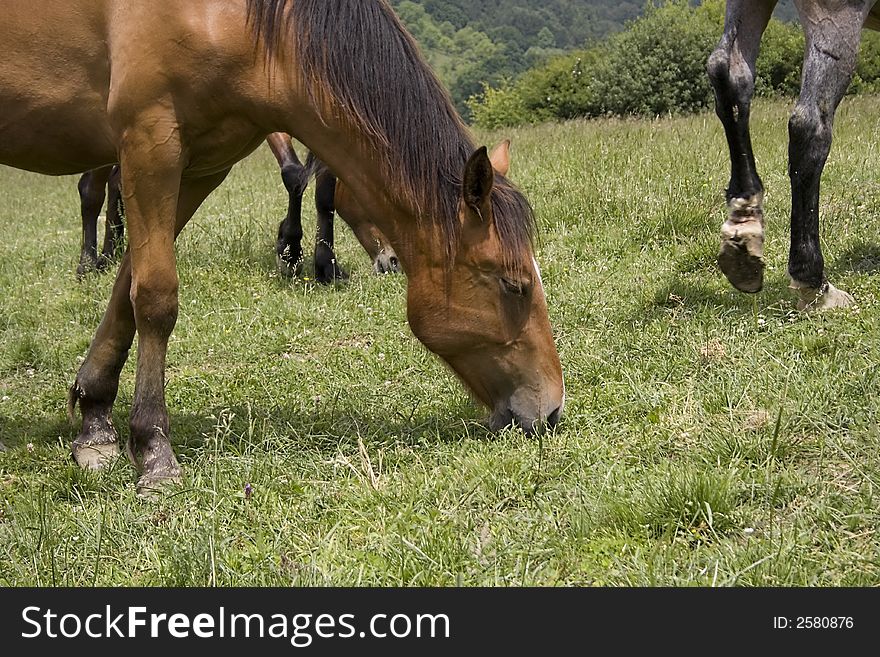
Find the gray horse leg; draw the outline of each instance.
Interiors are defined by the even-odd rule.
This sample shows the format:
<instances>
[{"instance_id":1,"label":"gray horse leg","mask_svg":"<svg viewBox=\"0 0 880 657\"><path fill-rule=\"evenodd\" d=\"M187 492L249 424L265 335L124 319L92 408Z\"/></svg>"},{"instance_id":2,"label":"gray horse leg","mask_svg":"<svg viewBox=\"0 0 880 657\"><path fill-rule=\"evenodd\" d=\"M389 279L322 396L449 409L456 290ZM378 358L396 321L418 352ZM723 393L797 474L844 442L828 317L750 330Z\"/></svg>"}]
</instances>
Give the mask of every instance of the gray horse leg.
<instances>
[{"instance_id":1,"label":"gray horse leg","mask_svg":"<svg viewBox=\"0 0 880 657\"><path fill-rule=\"evenodd\" d=\"M707 71L716 96L716 113L723 124L730 152L731 174L726 194L729 212L727 221L722 225L722 242L718 258L719 266L733 286L744 292L758 292L763 284L763 243L764 237L763 186L757 172L749 131L750 103L754 92L756 60L761 39L777 0L728 0L723 35L718 45L708 59Z\"/></svg>"},{"instance_id":2,"label":"gray horse leg","mask_svg":"<svg viewBox=\"0 0 880 657\"><path fill-rule=\"evenodd\" d=\"M789 172L792 194L791 239L789 266L792 287L799 292L798 309L825 309L849 306L854 300L849 294L837 289L826 280L819 238L819 197L820 179L831 145L834 114L851 80L856 65L862 26L874 0L852 0L846 3L833 0L795 0L806 37L806 51L800 96L789 122Z\"/></svg>"}]
</instances>

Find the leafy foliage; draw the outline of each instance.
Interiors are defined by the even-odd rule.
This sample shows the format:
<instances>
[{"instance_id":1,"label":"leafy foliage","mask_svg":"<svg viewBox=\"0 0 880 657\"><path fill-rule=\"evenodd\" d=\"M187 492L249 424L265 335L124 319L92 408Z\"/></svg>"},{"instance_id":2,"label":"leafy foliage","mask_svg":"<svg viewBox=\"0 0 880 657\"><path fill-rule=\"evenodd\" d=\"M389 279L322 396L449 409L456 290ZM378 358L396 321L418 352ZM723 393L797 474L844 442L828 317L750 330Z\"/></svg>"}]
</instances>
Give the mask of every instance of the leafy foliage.
<instances>
[{"instance_id":1,"label":"leafy foliage","mask_svg":"<svg viewBox=\"0 0 880 657\"><path fill-rule=\"evenodd\" d=\"M684 0L671 0L659 7L648 5L644 15L628 24L624 31L610 36L596 46L557 57L524 73L513 82L505 81L493 88L485 86L482 94L471 98L469 102L472 117L477 124L491 128L583 116L622 115L653 116L694 112L713 106L713 95L705 70L705 63L722 32L724 12L723 0L711 0L695 8ZM757 64L756 94L760 96L795 96L799 93L804 44L804 36L800 26L773 18L765 31ZM850 93L880 90L880 36L870 32L864 39L857 72Z\"/></svg>"}]
</instances>

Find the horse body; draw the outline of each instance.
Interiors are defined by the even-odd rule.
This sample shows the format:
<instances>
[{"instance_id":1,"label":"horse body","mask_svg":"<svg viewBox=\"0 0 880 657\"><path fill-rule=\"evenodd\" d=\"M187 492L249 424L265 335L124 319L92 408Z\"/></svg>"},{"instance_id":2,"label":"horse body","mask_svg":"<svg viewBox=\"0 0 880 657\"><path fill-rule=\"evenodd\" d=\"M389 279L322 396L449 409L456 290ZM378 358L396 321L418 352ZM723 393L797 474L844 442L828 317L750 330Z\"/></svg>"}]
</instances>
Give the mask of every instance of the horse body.
<instances>
[{"instance_id":1,"label":"horse body","mask_svg":"<svg viewBox=\"0 0 880 657\"><path fill-rule=\"evenodd\" d=\"M69 409L79 404L84 424L71 449L83 467L99 467L117 452L117 434L110 418L121 370L136 332L139 336L135 390L129 420L128 454L140 472L139 489L146 492L181 475L169 441L170 429L164 394L165 355L178 310L174 239L209 193L223 181L230 167L277 130L294 135L335 172L393 246L408 276L408 315L413 332L430 349L442 357L492 413L493 426L513 421L530 430L558 421L564 400L562 375L531 245L531 215L526 200L494 169L485 149L476 149L441 86L384 0L192 0L182 3L171 0L49 0L37 11L25 0L9 0L0 33L0 162L45 173L74 173L120 161L129 240L106 311L70 392Z\"/></svg>"},{"instance_id":2,"label":"horse body","mask_svg":"<svg viewBox=\"0 0 880 657\"><path fill-rule=\"evenodd\" d=\"M0 42L7 56L0 58L0 162L41 173L54 174L76 173L115 161L115 145L107 114L110 72L110 63L107 40L101 36L106 33L104 2L84 3L80 6L58 0L49 0L36 10L32 4L21 2L4 3L4 19L0 24ZM51 38L36 38L48 34L63 35L63 41Z\"/></svg>"},{"instance_id":3,"label":"horse body","mask_svg":"<svg viewBox=\"0 0 880 657\"><path fill-rule=\"evenodd\" d=\"M819 191L821 175L831 146L834 114L855 72L862 27L880 29L880 6L874 7L875 0L794 0L805 33L806 43L801 92L789 122L789 173L792 197L789 269L792 287L799 295L798 309L824 309L848 306L854 301L849 294L834 287L827 279L819 239ZM758 292L763 285L763 251L764 231L763 186L756 167L749 131L750 104L754 92L755 68L760 40L777 0L727 0L724 32L720 42L710 57L707 68L716 95L716 111L724 127L730 151L731 175L727 191L729 216L722 228L722 243L718 258L722 270L735 287L745 292Z\"/></svg>"}]
</instances>

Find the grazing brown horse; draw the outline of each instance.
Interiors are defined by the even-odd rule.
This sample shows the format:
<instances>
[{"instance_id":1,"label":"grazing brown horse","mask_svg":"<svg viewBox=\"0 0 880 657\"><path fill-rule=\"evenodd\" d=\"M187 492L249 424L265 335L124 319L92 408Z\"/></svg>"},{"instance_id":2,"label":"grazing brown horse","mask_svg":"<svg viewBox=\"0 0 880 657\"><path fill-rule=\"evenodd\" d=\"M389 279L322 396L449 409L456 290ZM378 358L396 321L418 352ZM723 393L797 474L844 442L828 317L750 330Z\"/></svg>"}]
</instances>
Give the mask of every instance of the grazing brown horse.
<instances>
[{"instance_id":1,"label":"grazing brown horse","mask_svg":"<svg viewBox=\"0 0 880 657\"><path fill-rule=\"evenodd\" d=\"M855 72L862 27L880 28L880 6L874 8L874 0L794 0L806 38L806 47L800 96L789 121L789 173L791 184L791 239L788 268L792 288L798 292L798 309L829 309L853 304L852 296L832 285L826 277L819 239L819 189L821 176L831 145L834 114ZM731 175L727 193L729 216L722 228L722 241L718 262L729 281L740 291L758 292L763 284L763 251L764 231L763 186L757 172L749 132L749 115L755 80L755 65L761 39L777 0L727 0L724 31L720 43L710 57L707 68L716 95L716 111L724 127L730 151Z\"/></svg>"},{"instance_id":2,"label":"grazing brown horse","mask_svg":"<svg viewBox=\"0 0 880 657\"><path fill-rule=\"evenodd\" d=\"M373 262L374 270L380 274L400 271L398 259L388 241L349 196L342 185L336 190L336 178L310 154L305 167L298 159L289 134L273 132L266 141L281 166L281 176L289 196L287 215L279 226L275 253L280 274L290 277L299 274L303 258L301 242L303 234L301 216L302 197L309 178L316 176L317 234L315 248L315 278L320 284L348 278L347 273L338 265L334 251L333 213L341 198L340 216L348 223ZM80 261L76 271L79 278L89 271L104 271L114 259L124 234L123 205L120 193L118 164L88 171L81 176L78 184L83 228ZM106 196L108 197L105 235L101 254L97 254L97 223Z\"/></svg>"},{"instance_id":3,"label":"grazing brown horse","mask_svg":"<svg viewBox=\"0 0 880 657\"><path fill-rule=\"evenodd\" d=\"M140 473L138 488L144 493L181 476L171 445L169 419L164 395L166 351L178 314L178 282L173 241L205 198L224 180L232 165L250 153L272 132L284 131L298 139L343 180L353 197L389 239L407 274L407 314L413 334L447 363L490 412L493 428L515 423L530 432L558 422L564 402L563 378L532 243L534 218L526 198L495 170L485 147L477 148L441 85L385 0L154 0L45 0L37 13L27 0L6 0L0 32L0 162L47 174L70 174L120 162L129 238L107 309L69 393L69 407L80 406L84 424L72 447L74 459L84 467L99 467L117 452L117 433L110 420L121 371L137 331L138 345L135 389L129 419L128 454Z\"/></svg>"}]
</instances>

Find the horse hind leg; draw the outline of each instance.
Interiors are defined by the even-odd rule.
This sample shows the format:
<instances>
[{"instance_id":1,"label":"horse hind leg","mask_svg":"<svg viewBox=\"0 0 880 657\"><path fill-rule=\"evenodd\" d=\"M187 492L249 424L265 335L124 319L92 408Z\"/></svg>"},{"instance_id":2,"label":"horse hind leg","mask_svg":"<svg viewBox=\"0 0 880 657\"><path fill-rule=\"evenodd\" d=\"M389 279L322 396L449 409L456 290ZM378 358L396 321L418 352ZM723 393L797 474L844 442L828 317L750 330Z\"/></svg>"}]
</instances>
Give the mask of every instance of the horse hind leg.
<instances>
[{"instance_id":1,"label":"horse hind leg","mask_svg":"<svg viewBox=\"0 0 880 657\"><path fill-rule=\"evenodd\" d=\"M119 166L115 164L109 176L107 186L107 206L104 239L101 255L98 260L98 268L104 270L115 260L122 244L124 236L124 225L123 221L124 211L124 206L121 194Z\"/></svg>"},{"instance_id":2,"label":"horse hind leg","mask_svg":"<svg viewBox=\"0 0 880 657\"><path fill-rule=\"evenodd\" d=\"M718 45L707 61L707 71L716 97L716 112L723 125L730 153L731 173L727 191L728 217L721 229L721 244L718 257L719 266L734 287L744 292L759 292L763 285L763 250L764 234L763 185L757 172L749 130L750 103L754 93L756 62L760 40L777 0L728 0L723 35Z\"/></svg>"},{"instance_id":3,"label":"horse hind leg","mask_svg":"<svg viewBox=\"0 0 880 657\"><path fill-rule=\"evenodd\" d=\"M86 172L79 178L78 185L82 224L82 236L80 260L76 271L77 277L82 278L87 272L98 270L97 243L97 221L104 204L105 196L105 189L110 173L111 167L104 167Z\"/></svg>"},{"instance_id":4,"label":"horse hind leg","mask_svg":"<svg viewBox=\"0 0 880 657\"><path fill-rule=\"evenodd\" d=\"M850 306L854 301L851 295L833 286L826 278L819 238L819 191L821 175L831 147L834 114L852 78L857 60L862 26L874 0L848 3L840 3L820 0L815 2L796 2L806 37L806 51L800 96L789 122L789 172L792 196L791 225L791 242L788 268L791 279L791 287L798 292L798 310L822 310Z\"/></svg>"},{"instance_id":5,"label":"horse hind leg","mask_svg":"<svg viewBox=\"0 0 880 657\"><path fill-rule=\"evenodd\" d=\"M317 218L315 252L315 276L318 283L326 284L348 279L348 273L339 266L334 250L334 222L336 178L326 170L318 175L316 182L315 201Z\"/></svg>"}]
</instances>

